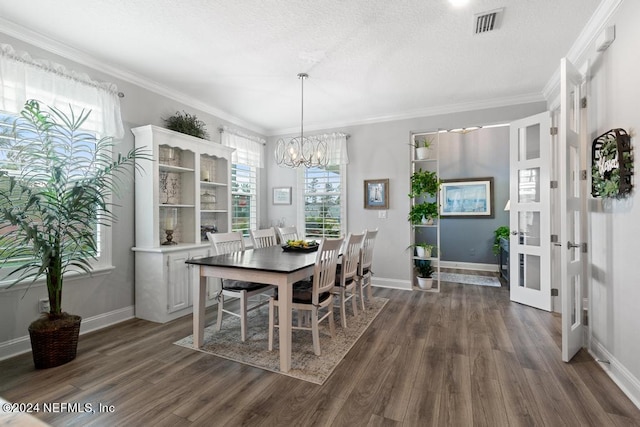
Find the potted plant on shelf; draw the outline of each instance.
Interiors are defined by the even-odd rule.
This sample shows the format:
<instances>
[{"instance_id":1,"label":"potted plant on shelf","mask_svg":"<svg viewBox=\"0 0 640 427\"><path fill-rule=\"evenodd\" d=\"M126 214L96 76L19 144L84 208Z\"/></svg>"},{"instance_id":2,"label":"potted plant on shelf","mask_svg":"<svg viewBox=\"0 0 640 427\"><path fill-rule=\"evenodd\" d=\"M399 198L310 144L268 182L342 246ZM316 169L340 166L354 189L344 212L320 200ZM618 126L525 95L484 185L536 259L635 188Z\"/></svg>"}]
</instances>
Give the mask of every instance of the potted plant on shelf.
<instances>
[{"instance_id":1,"label":"potted plant on shelf","mask_svg":"<svg viewBox=\"0 0 640 427\"><path fill-rule=\"evenodd\" d=\"M416 159L420 160L424 160L430 158L430 148L433 142L433 138L426 137L421 143L419 140L416 140L415 144L410 144L415 147L416 151Z\"/></svg>"},{"instance_id":2,"label":"potted plant on shelf","mask_svg":"<svg viewBox=\"0 0 640 427\"><path fill-rule=\"evenodd\" d=\"M100 138L81 130L91 111L67 113L53 107L41 109L39 101L29 100L17 119L13 119L11 130L0 139L0 151L6 155L6 165L0 172L0 266L8 274L4 278L11 281L9 287L24 281L28 286L45 276L50 310L28 326L35 368L47 368L67 363L75 358L81 318L62 311L62 294L64 275L73 271L91 272L90 260L96 258L98 250L97 229L98 225L108 225L116 220L111 210L110 197L117 189L136 158L146 157L142 149L132 149L125 155L120 155L114 160L111 154L112 138Z\"/></svg>"},{"instance_id":3,"label":"potted plant on shelf","mask_svg":"<svg viewBox=\"0 0 640 427\"><path fill-rule=\"evenodd\" d=\"M438 204L435 202L424 202L415 204L411 207L408 217L408 220L413 224L433 225L435 219L439 217L438 210Z\"/></svg>"},{"instance_id":4,"label":"potted plant on shelf","mask_svg":"<svg viewBox=\"0 0 640 427\"><path fill-rule=\"evenodd\" d=\"M165 125L168 129L203 139L207 139L209 135L206 130L206 126L204 122L198 119L196 115L192 115L183 111L182 113L178 111L172 116L166 119L164 119Z\"/></svg>"},{"instance_id":5,"label":"potted plant on shelf","mask_svg":"<svg viewBox=\"0 0 640 427\"><path fill-rule=\"evenodd\" d=\"M407 248L415 248L416 256L420 258L430 258L435 249L435 245L430 244L426 243L417 243L412 245L411 245Z\"/></svg>"},{"instance_id":6,"label":"potted plant on shelf","mask_svg":"<svg viewBox=\"0 0 640 427\"><path fill-rule=\"evenodd\" d=\"M414 172L410 177L411 189L409 196L411 198L415 198L426 195L433 197L435 197L439 190L442 182L438 177L435 171L429 171L427 170L423 171L421 167L419 170Z\"/></svg>"},{"instance_id":7,"label":"potted plant on shelf","mask_svg":"<svg viewBox=\"0 0 640 427\"><path fill-rule=\"evenodd\" d=\"M415 260L415 268L418 285L421 289L431 289L433 285L433 277L432 279L433 270L430 260Z\"/></svg>"}]
</instances>

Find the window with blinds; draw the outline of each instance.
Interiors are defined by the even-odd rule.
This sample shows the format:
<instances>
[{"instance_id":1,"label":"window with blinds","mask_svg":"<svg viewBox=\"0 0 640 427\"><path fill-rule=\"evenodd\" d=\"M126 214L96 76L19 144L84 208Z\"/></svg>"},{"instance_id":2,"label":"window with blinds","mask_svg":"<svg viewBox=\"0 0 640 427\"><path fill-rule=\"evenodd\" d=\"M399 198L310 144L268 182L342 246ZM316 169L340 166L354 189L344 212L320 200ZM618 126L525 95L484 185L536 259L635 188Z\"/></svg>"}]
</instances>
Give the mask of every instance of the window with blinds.
<instances>
[{"instance_id":1,"label":"window with blinds","mask_svg":"<svg viewBox=\"0 0 640 427\"><path fill-rule=\"evenodd\" d=\"M337 237L344 233L346 226L346 216L342 202L346 186L344 182L345 174L342 166L336 165L335 166L304 168L302 183L304 211L304 225L305 235L310 238Z\"/></svg>"},{"instance_id":2,"label":"window with blinds","mask_svg":"<svg viewBox=\"0 0 640 427\"><path fill-rule=\"evenodd\" d=\"M232 176L232 231L241 231L244 236L249 236L249 229L257 229L257 216L258 212L257 205L257 168L240 164L232 164L231 172Z\"/></svg>"}]
</instances>

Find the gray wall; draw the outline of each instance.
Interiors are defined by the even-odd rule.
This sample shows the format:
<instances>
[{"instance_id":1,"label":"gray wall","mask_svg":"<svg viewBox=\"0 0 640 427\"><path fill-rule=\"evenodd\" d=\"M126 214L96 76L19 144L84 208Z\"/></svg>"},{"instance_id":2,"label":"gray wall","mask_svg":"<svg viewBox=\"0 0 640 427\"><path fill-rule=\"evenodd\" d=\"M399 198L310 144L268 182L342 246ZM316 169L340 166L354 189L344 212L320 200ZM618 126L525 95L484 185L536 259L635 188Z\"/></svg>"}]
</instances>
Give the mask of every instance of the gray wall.
<instances>
[{"instance_id":1,"label":"gray wall","mask_svg":"<svg viewBox=\"0 0 640 427\"><path fill-rule=\"evenodd\" d=\"M440 178L448 179L494 177L494 218L441 218L441 259L444 261L487 264L497 264L498 261L492 250L495 229L503 225L509 225L509 212L503 210L509 197L509 126L492 128L480 129L465 134L455 133L440 134Z\"/></svg>"},{"instance_id":2,"label":"gray wall","mask_svg":"<svg viewBox=\"0 0 640 427\"><path fill-rule=\"evenodd\" d=\"M492 124L505 123L544 111L547 105L543 102L494 108L405 120L383 122L339 128L316 130L310 133L340 131L350 134L347 144L349 156L347 194L348 217L347 222L348 231L360 231L366 228L379 228L379 236L374 255L374 283L383 286L410 288L411 261L407 250L410 240L410 229L407 217L410 207L408 198L410 169L410 133ZM377 210L364 210L363 205L363 180L368 179L379 179L390 178L390 205L386 219L379 218ZM500 214L495 223L488 226L472 245L477 246L475 263L489 262L495 264L496 260L490 253L489 239L495 224L508 224L508 218ZM267 175L269 187L278 186L293 186L295 191L295 172L275 165L271 156L267 156ZM264 221L268 224L270 220L285 217L288 224L295 224L296 214L295 206L274 206L269 204ZM504 209L508 175L489 173L496 178L499 194L497 204L503 204L498 209ZM507 155L503 146L498 152L486 152L487 158L494 157L501 159ZM268 140L267 153L272 153L277 136ZM443 231L441 244L449 245L445 240L449 238ZM468 151L467 162L473 161L473 151ZM484 248L485 255L481 255L480 248Z\"/></svg>"}]
</instances>

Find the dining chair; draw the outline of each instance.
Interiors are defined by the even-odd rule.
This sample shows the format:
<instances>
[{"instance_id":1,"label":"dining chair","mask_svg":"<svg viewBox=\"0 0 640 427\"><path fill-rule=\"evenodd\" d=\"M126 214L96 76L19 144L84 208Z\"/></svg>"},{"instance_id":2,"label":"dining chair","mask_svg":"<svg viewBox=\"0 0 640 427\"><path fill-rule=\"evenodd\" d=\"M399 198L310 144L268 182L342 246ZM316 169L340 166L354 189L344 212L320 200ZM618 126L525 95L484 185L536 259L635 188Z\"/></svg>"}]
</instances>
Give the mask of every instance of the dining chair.
<instances>
[{"instance_id":1,"label":"dining chair","mask_svg":"<svg viewBox=\"0 0 640 427\"><path fill-rule=\"evenodd\" d=\"M356 287L360 298L362 311L365 311L364 296L364 288L367 288L367 298L371 303L372 297L371 279L372 277L372 262L375 240L378 233L378 229L373 230L365 230L365 234L360 251L360 255L358 267L358 273L356 279Z\"/></svg>"},{"instance_id":2,"label":"dining chair","mask_svg":"<svg viewBox=\"0 0 640 427\"><path fill-rule=\"evenodd\" d=\"M298 316L308 313L310 318L310 325L306 323L293 325L291 329L306 330L311 330L314 354L321 356L319 333L319 324L327 318L329 325L329 329L332 339L335 335L335 329L333 311L333 295L331 291L335 285L336 270L337 262L343 238L331 239L324 238L320 243L316 256L312 281L303 281L293 284L292 308L298 312ZM268 350L272 352L274 331L279 325L275 310L279 308L279 301L276 293L269 300L269 319Z\"/></svg>"},{"instance_id":3,"label":"dining chair","mask_svg":"<svg viewBox=\"0 0 640 427\"><path fill-rule=\"evenodd\" d=\"M249 299L255 297L260 297L264 292L275 288L275 286L266 284L227 279L223 279L221 289L218 295L217 330L221 330L223 315L225 313L240 318L241 338L242 342L246 341L247 318L247 313L268 303L268 298L255 302ZM231 232L227 233L207 233L207 236L216 254L221 255L245 250L244 240L241 232ZM225 297L238 298L240 305L239 312L224 308L225 301Z\"/></svg>"},{"instance_id":4,"label":"dining chair","mask_svg":"<svg viewBox=\"0 0 640 427\"><path fill-rule=\"evenodd\" d=\"M257 249L277 245L277 237L275 229L272 226L271 228L255 230L250 230L250 234L254 249Z\"/></svg>"},{"instance_id":5,"label":"dining chair","mask_svg":"<svg viewBox=\"0 0 640 427\"><path fill-rule=\"evenodd\" d=\"M338 296L340 309L341 323L343 328L347 329L346 310L346 302L351 299L353 316L357 315L356 295L357 291L356 287L361 248L365 236L364 232L360 234L349 233L349 234L343 245L341 261L337 266L336 278L334 290L334 294Z\"/></svg>"},{"instance_id":6,"label":"dining chair","mask_svg":"<svg viewBox=\"0 0 640 427\"><path fill-rule=\"evenodd\" d=\"M299 237L296 226L289 226L285 227L278 227L276 228L279 238L280 244L284 245L288 240L298 240Z\"/></svg>"}]
</instances>

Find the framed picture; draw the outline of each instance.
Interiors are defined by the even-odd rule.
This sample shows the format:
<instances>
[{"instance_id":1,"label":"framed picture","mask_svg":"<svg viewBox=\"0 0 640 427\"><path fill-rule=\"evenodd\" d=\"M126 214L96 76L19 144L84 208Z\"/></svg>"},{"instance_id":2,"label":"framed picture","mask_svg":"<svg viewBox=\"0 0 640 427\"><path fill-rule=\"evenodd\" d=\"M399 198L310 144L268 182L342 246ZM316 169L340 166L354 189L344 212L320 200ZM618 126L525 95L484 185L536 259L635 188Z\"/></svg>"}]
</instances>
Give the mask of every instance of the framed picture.
<instances>
[{"instance_id":1,"label":"framed picture","mask_svg":"<svg viewBox=\"0 0 640 427\"><path fill-rule=\"evenodd\" d=\"M494 218L493 189L493 177L475 178L443 180L440 191L440 217L463 218L473 218L477 217Z\"/></svg>"},{"instance_id":2,"label":"framed picture","mask_svg":"<svg viewBox=\"0 0 640 427\"><path fill-rule=\"evenodd\" d=\"M389 207L388 195L389 187L389 179L381 179L377 180L364 180L364 209L388 209Z\"/></svg>"},{"instance_id":3,"label":"framed picture","mask_svg":"<svg viewBox=\"0 0 640 427\"><path fill-rule=\"evenodd\" d=\"M292 205L292 187L273 187L273 205Z\"/></svg>"}]
</instances>

